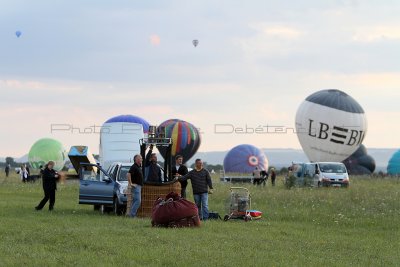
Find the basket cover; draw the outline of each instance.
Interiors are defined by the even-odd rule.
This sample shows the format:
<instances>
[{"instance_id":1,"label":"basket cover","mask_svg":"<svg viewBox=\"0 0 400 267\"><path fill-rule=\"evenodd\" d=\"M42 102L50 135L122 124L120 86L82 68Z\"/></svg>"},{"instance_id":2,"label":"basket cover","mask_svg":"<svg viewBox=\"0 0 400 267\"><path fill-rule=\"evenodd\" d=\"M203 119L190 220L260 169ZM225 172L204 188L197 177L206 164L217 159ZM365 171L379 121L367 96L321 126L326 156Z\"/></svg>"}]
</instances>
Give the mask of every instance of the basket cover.
<instances>
[{"instance_id":1,"label":"basket cover","mask_svg":"<svg viewBox=\"0 0 400 267\"><path fill-rule=\"evenodd\" d=\"M163 227L191 227L200 226L200 219L199 219L197 206L193 203L187 200L180 197L177 193L171 192L163 199L159 198L154 202L152 212L152 226Z\"/></svg>"}]
</instances>

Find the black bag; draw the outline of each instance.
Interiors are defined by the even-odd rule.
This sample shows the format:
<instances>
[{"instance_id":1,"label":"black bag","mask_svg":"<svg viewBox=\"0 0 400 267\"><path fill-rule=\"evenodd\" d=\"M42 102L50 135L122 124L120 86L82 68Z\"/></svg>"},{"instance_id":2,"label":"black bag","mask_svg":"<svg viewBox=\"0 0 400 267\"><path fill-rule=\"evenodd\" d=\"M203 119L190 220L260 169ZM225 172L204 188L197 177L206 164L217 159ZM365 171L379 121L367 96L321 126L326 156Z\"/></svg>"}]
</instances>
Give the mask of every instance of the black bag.
<instances>
[{"instance_id":1,"label":"black bag","mask_svg":"<svg viewBox=\"0 0 400 267\"><path fill-rule=\"evenodd\" d=\"M208 219L219 219L223 220L222 219L218 212L209 212L209 216Z\"/></svg>"}]
</instances>

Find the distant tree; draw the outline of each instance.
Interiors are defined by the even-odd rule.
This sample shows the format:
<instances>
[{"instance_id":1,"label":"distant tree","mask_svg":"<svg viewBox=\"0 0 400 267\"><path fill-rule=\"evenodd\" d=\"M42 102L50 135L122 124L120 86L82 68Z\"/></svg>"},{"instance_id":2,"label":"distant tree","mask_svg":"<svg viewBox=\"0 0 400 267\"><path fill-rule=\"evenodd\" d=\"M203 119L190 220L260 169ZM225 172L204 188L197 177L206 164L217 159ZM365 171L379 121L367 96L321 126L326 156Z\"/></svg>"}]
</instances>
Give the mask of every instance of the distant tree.
<instances>
[{"instance_id":1,"label":"distant tree","mask_svg":"<svg viewBox=\"0 0 400 267\"><path fill-rule=\"evenodd\" d=\"M6 158L5 160L6 164L10 164L12 166L18 165L17 164L14 159L13 157L6 157Z\"/></svg>"},{"instance_id":2,"label":"distant tree","mask_svg":"<svg viewBox=\"0 0 400 267\"><path fill-rule=\"evenodd\" d=\"M286 167L282 167L279 171L280 176L281 175L284 175L288 173L288 169Z\"/></svg>"}]
</instances>

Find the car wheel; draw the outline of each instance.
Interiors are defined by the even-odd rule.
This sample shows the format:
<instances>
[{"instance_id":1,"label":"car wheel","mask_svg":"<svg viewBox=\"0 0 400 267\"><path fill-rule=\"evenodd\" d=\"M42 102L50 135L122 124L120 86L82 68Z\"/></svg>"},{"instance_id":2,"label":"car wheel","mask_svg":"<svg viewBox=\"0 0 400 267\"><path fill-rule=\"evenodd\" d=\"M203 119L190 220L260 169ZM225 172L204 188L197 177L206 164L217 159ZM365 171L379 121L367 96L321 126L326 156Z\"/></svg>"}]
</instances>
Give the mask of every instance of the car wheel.
<instances>
[{"instance_id":1,"label":"car wheel","mask_svg":"<svg viewBox=\"0 0 400 267\"><path fill-rule=\"evenodd\" d=\"M95 211L99 211L100 209L100 205L95 205L93 206L94 210Z\"/></svg>"}]
</instances>

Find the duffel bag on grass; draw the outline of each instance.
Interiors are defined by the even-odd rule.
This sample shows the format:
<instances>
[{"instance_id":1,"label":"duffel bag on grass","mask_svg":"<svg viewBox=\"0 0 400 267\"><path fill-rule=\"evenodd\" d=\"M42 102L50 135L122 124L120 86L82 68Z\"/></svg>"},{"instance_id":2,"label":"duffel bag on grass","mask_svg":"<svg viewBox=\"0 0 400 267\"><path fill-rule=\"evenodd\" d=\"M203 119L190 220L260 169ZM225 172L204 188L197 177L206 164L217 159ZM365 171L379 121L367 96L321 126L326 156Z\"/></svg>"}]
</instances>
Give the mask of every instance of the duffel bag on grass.
<instances>
[{"instance_id":1,"label":"duffel bag on grass","mask_svg":"<svg viewBox=\"0 0 400 267\"><path fill-rule=\"evenodd\" d=\"M152 226L161 227L191 227L200 226L200 219L199 219L197 206L193 203L185 199L181 198L177 193L171 192L163 199L160 198L156 200L153 206L152 213Z\"/></svg>"}]
</instances>

